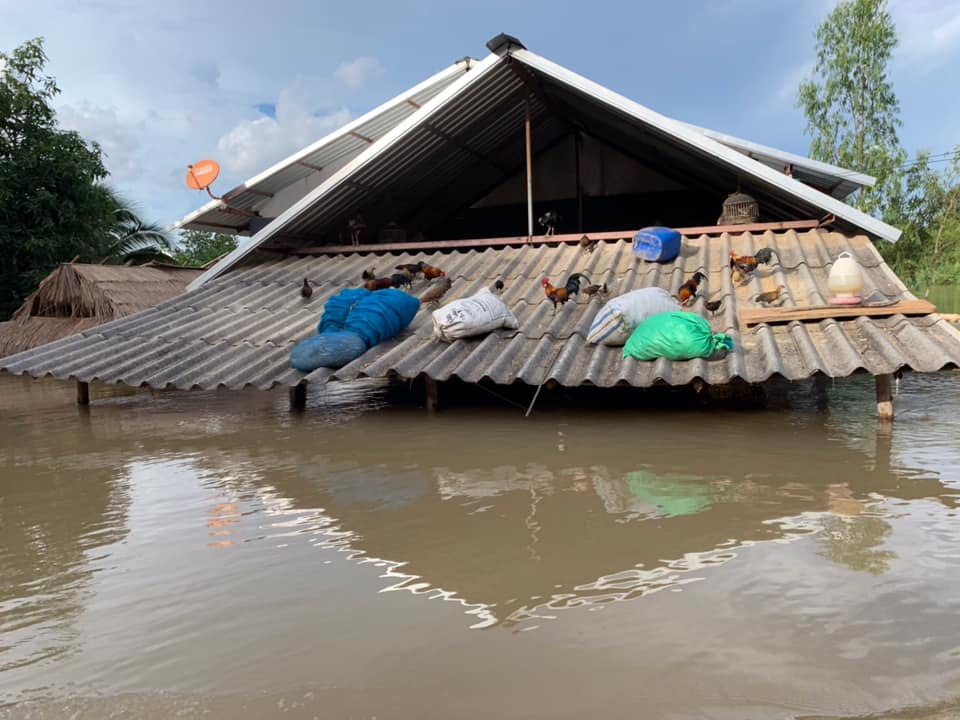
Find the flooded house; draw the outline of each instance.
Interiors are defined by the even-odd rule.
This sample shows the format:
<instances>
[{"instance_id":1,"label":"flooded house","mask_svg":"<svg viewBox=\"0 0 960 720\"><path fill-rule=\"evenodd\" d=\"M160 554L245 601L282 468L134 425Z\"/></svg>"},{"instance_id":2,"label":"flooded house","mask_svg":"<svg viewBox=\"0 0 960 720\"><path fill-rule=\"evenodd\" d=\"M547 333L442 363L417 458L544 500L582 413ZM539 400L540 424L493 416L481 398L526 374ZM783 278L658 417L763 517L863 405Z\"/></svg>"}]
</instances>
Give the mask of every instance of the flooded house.
<instances>
[{"instance_id":1,"label":"flooded house","mask_svg":"<svg viewBox=\"0 0 960 720\"><path fill-rule=\"evenodd\" d=\"M868 373L877 377L878 413L892 416L890 378L904 371L932 372L960 366L960 333L905 287L879 255L875 243L897 241L901 232L844 202L851 193L874 184L874 178L669 118L527 50L519 40L502 34L486 44L491 53L482 60L464 59L203 206L178 222L178 227L235 234L249 238L190 283L186 292L148 309L0 361L0 369L15 374L151 388L290 388L292 405L303 406L309 387L364 378L419 380L429 407L444 399L443 384L452 381L490 388L501 386L596 388L691 386L708 391L733 385L756 387L776 377L791 380ZM293 344L313 334L327 298L358 285L365 269L388 275L396 265L422 261L443 269L452 283L442 302L464 298L501 281L501 297L518 318L519 327L446 343L435 338L429 310L423 308L405 331L340 368L301 373L288 362ZM585 336L602 302L582 297L555 309L540 284L545 277L560 281L576 271L607 287L610 296L653 286L673 292L696 271L706 275L703 291L690 309L735 341L722 360L623 360L620 348L589 344ZM840 253L849 253L862 270L864 304L857 307L831 307L828 277ZM632 240L638 229L654 225L675 228L683 235L680 255L668 262L644 262L633 253ZM731 277L729 254L752 255L762 248L775 250L776 260L739 284ZM782 285L787 292L780 308L761 309L752 299ZM315 290L308 299L298 292L306 277ZM430 286L416 282L411 292L423 296Z\"/></svg>"}]
</instances>

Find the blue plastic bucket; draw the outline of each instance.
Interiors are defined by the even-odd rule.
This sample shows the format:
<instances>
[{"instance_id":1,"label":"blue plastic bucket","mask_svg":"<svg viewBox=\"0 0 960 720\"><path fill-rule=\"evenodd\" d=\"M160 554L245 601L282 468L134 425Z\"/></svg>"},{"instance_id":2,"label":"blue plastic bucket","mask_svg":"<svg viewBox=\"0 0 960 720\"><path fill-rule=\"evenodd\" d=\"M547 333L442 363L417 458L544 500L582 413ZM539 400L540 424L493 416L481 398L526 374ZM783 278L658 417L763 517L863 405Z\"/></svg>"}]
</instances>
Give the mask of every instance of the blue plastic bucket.
<instances>
[{"instance_id":1,"label":"blue plastic bucket","mask_svg":"<svg viewBox=\"0 0 960 720\"><path fill-rule=\"evenodd\" d=\"M673 260L679 255L681 244L681 234L675 229L664 227L647 227L638 231L633 240L633 252L637 257L650 262L669 262Z\"/></svg>"}]
</instances>

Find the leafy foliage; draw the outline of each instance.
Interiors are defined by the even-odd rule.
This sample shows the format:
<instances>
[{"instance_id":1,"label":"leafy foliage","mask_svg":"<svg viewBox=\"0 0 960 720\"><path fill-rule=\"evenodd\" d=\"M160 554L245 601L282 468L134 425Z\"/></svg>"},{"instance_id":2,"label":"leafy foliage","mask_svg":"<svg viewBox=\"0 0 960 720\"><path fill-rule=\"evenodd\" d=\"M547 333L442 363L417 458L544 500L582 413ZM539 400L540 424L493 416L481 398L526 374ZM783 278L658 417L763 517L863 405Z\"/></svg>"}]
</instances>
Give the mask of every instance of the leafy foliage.
<instances>
[{"instance_id":1,"label":"leafy foliage","mask_svg":"<svg viewBox=\"0 0 960 720\"><path fill-rule=\"evenodd\" d=\"M0 52L0 257L0 319L9 316L22 300L57 263L93 251L108 208L97 183L107 175L98 145L86 143L77 133L57 128L51 101L59 92L54 80L42 72L46 60L41 39L35 39L25 43L8 55Z\"/></svg>"},{"instance_id":2,"label":"leafy foliage","mask_svg":"<svg viewBox=\"0 0 960 720\"><path fill-rule=\"evenodd\" d=\"M876 187L859 191L856 203L860 209L875 214L882 210L892 195L896 195L899 182L899 168L907 157L899 142L897 131L902 124L899 118L899 103L886 71L887 65L897 44L896 30L885 0L842 0L817 30L816 61L813 77L804 80L799 87L798 105L803 109L808 121L807 131L811 136L811 157L877 177Z\"/></svg>"},{"instance_id":3,"label":"leafy foliage","mask_svg":"<svg viewBox=\"0 0 960 720\"><path fill-rule=\"evenodd\" d=\"M103 182L107 175L98 144L85 142L77 133L58 128L52 103L59 91L54 79L43 72L46 59L41 38L24 43L8 55L0 52L0 257L0 320L9 316L57 264L75 259L91 262L142 262L156 258L171 262L172 242L160 227L142 221L129 203Z\"/></svg>"},{"instance_id":4,"label":"leafy foliage","mask_svg":"<svg viewBox=\"0 0 960 720\"><path fill-rule=\"evenodd\" d=\"M202 266L236 248L237 242L234 236L218 233L212 233L195 230L183 230L175 255L176 261L183 265Z\"/></svg>"}]
</instances>

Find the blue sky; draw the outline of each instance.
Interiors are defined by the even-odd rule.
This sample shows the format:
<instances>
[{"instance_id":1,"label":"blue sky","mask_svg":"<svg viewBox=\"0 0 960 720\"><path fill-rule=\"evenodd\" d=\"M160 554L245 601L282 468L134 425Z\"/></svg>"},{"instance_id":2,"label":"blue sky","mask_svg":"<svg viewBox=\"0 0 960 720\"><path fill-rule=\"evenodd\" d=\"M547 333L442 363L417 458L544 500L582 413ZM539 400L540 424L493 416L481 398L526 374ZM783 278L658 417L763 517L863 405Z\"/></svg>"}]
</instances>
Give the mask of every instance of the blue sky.
<instances>
[{"instance_id":1,"label":"blue sky","mask_svg":"<svg viewBox=\"0 0 960 720\"><path fill-rule=\"evenodd\" d=\"M148 3L137 0L0 0L0 49L8 51L30 37L45 36L52 73L63 91L56 104L61 123L103 144L114 185L139 204L143 216L167 224L202 204L206 196L186 189L183 179L188 162L212 156L225 170L214 189L221 192L466 55L484 57L486 40L502 31L518 36L530 49L665 114L759 142L806 154L803 117L794 106L796 83L813 65L815 27L834 5L833 0L677 0L668 3L588 1L560 9L560 3L522 0L465 3L422 1L348 3L197 0ZM902 105L902 140L909 150L946 151L960 142L960 3L956 0L889 0L902 39L890 72Z\"/></svg>"}]
</instances>

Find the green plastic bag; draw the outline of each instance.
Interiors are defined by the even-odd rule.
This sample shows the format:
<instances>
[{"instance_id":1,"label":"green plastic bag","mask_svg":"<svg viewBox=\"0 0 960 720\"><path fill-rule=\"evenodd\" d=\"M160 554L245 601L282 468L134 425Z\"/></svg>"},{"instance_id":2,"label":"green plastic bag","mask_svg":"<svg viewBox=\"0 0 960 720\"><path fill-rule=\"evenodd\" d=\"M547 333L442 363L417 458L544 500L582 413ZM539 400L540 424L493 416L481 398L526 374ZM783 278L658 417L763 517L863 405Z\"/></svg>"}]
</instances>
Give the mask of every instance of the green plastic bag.
<instances>
[{"instance_id":1,"label":"green plastic bag","mask_svg":"<svg viewBox=\"0 0 960 720\"><path fill-rule=\"evenodd\" d=\"M709 358L717 354L721 356L734 347L733 339L722 333L714 334L706 320L697 314L689 312L668 312L651 316L636 327L624 347L622 358L632 357L643 361L656 359L662 357L674 360L683 360L695 358Z\"/></svg>"}]
</instances>

